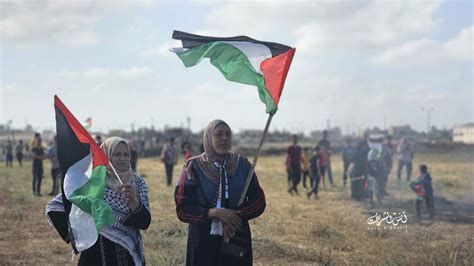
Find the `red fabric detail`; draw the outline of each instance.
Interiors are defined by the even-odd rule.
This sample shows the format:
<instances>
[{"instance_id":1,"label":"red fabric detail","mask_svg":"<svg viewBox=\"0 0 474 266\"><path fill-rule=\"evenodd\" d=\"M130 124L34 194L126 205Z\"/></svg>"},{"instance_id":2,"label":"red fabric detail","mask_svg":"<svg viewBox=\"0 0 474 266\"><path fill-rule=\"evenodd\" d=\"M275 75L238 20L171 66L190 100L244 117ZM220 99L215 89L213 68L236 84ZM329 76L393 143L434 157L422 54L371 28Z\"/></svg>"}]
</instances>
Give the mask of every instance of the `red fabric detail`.
<instances>
[{"instance_id":1,"label":"red fabric detail","mask_svg":"<svg viewBox=\"0 0 474 266\"><path fill-rule=\"evenodd\" d=\"M275 57L267 59L261 63L260 67L264 75L265 85L270 95L273 99L276 105L278 106L279 101L284 85L288 72L290 66L296 49L292 48L285 53L279 55Z\"/></svg>"},{"instance_id":2,"label":"red fabric detail","mask_svg":"<svg viewBox=\"0 0 474 266\"><path fill-rule=\"evenodd\" d=\"M203 222L207 221L207 217L201 215L197 216L189 215L184 214L181 208L178 208L178 213L177 211L178 217L179 219L185 222L192 223Z\"/></svg>"},{"instance_id":3,"label":"red fabric detail","mask_svg":"<svg viewBox=\"0 0 474 266\"><path fill-rule=\"evenodd\" d=\"M93 167L100 165L108 165L108 158L92 137L76 118L72 114L59 98L56 94L54 97L54 102L55 108L58 108L60 112L64 115L67 121L80 142L89 144L92 152L93 162Z\"/></svg>"},{"instance_id":4,"label":"red fabric detail","mask_svg":"<svg viewBox=\"0 0 474 266\"><path fill-rule=\"evenodd\" d=\"M417 185L415 187L415 193L420 196L425 196L425 193L424 186L421 184Z\"/></svg>"},{"instance_id":5,"label":"red fabric detail","mask_svg":"<svg viewBox=\"0 0 474 266\"><path fill-rule=\"evenodd\" d=\"M264 204L263 197L259 197L257 201L252 205L244 209L240 210L239 209L240 214L245 215L250 214L261 208Z\"/></svg>"},{"instance_id":6,"label":"red fabric detail","mask_svg":"<svg viewBox=\"0 0 474 266\"><path fill-rule=\"evenodd\" d=\"M321 151L320 152L320 159L319 164L324 167L328 166L329 162L329 153L327 151L323 150Z\"/></svg>"},{"instance_id":7,"label":"red fabric detail","mask_svg":"<svg viewBox=\"0 0 474 266\"><path fill-rule=\"evenodd\" d=\"M190 159L193 155L192 154L190 151L186 151L185 156L184 154L185 160L186 160Z\"/></svg>"},{"instance_id":8,"label":"red fabric detail","mask_svg":"<svg viewBox=\"0 0 474 266\"><path fill-rule=\"evenodd\" d=\"M178 203L182 203L183 196L184 192L184 186L186 175L186 171L183 169L180 179L179 184L178 190L177 194L176 199Z\"/></svg>"}]
</instances>

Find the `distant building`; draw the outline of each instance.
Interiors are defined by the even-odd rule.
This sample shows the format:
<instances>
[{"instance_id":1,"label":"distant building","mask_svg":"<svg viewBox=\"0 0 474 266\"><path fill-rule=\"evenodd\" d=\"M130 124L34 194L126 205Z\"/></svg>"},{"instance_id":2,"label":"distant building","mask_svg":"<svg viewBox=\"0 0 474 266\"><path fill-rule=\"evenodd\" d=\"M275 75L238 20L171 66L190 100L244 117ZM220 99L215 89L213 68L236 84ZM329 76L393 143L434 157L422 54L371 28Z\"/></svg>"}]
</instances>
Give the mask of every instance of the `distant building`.
<instances>
[{"instance_id":1,"label":"distant building","mask_svg":"<svg viewBox=\"0 0 474 266\"><path fill-rule=\"evenodd\" d=\"M453 132L453 141L455 142L459 142L467 144L474 144L474 123L470 123L463 125L454 127Z\"/></svg>"},{"instance_id":2,"label":"distant building","mask_svg":"<svg viewBox=\"0 0 474 266\"><path fill-rule=\"evenodd\" d=\"M411 128L409 125L404 125L402 126L391 126L388 131L389 134L393 136L394 139L408 138L417 140L419 136L419 133L412 129Z\"/></svg>"}]
</instances>

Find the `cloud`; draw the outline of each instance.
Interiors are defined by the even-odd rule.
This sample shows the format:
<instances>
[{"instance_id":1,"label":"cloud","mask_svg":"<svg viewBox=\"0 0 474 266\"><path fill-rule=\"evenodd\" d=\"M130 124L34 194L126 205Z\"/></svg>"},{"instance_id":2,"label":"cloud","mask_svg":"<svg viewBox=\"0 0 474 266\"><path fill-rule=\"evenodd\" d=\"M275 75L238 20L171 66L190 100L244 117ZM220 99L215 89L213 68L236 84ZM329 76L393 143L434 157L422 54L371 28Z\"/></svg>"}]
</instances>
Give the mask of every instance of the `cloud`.
<instances>
[{"instance_id":1,"label":"cloud","mask_svg":"<svg viewBox=\"0 0 474 266\"><path fill-rule=\"evenodd\" d=\"M140 56L147 57L175 57L175 55L168 49L175 47L181 47L181 42L177 40L173 40L162 44L156 47L149 48L144 50L140 53Z\"/></svg>"},{"instance_id":2,"label":"cloud","mask_svg":"<svg viewBox=\"0 0 474 266\"><path fill-rule=\"evenodd\" d=\"M289 42L299 48L299 53L320 54L327 52L367 49L385 47L432 31L438 22L433 16L440 6L440 1L381 1L366 0L362 1L307 1L285 2L264 1L251 4L253 8L249 8L249 3L229 2L218 4L210 11L206 18L207 27L203 32L218 33L226 33L226 35L247 34L260 38L265 38L275 34L288 33L293 41Z\"/></svg>"},{"instance_id":3,"label":"cloud","mask_svg":"<svg viewBox=\"0 0 474 266\"><path fill-rule=\"evenodd\" d=\"M41 42L56 43L62 45L71 46L92 45L100 43L102 39L96 28L98 24L107 12L111 12L132 7L137 7L148 6L152 1L145 0L139 1L123 1L119 2L111 1L98 1L88 0L66 1L49 0L39 1L18 1L4 0L0 2L0 9L2 10L0 34L1 41L12 43L36 43Z\"/></svg>"},{"instance_id":4,"label":"cloud","mask_svg":"<svg viewBox=\"0 0 474 266\"><path fill-rule=\"evenodd\" d=\"M473 60L474 51L473 47L474 27L473 26L462 29L454 38L445 42L440 42L427 38L423 38L413 41L407 42L399 46L389 48L378 55L371 60L375 64L394 66L421 65L427 65L437 63L443 63L449 61L458 61Z\"/></svg>"},{"instance_id":5,"label":"cloud","mask_svg":"<svg viewBox=\"0 0 474 266\"><path fill-rule=\"evenodd\" d=\"M153 70L149 67L144 66L140 67L134 67L122 69L117 69L103 68L99 67L82 70L64 70L59 72L58 76L63 78L74 79L102 80L107 79L126 79L131 80L145 77L153 74Z\"/></svg>"}]
</instances>

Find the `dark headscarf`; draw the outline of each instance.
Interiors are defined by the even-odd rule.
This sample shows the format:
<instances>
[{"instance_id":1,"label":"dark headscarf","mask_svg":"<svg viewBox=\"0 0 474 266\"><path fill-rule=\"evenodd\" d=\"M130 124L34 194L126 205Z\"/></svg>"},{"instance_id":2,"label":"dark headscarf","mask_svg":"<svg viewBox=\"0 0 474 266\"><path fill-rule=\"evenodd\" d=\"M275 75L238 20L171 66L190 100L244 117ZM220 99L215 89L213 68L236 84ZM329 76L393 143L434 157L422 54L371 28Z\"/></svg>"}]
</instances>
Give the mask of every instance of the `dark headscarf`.
<instances>
[{"instance_id":1,"label":"dark headscarf","mask_svg":"<svg viewBox=\"0 0 474 266\"><path fill-rule=\"evenodd\" d=\"M218 125L223 124L230 129L227 123L222 120L214 120L207 125L204 131L203 138L204 153L197 156L191 158L186 161L185 166L187 174L190 178L194 178L191 169L192 166L197 167L202 171L205 176L217 184L219 182L220 174L216 167L213 164L213 162L218 161L221 156L217 154L217 153L212 145L212 134ZM232 176L237 169L239 155L231 152L224 156L227 161L226 166L226 171L228 176Z\"/></svg>"}]
</instances>

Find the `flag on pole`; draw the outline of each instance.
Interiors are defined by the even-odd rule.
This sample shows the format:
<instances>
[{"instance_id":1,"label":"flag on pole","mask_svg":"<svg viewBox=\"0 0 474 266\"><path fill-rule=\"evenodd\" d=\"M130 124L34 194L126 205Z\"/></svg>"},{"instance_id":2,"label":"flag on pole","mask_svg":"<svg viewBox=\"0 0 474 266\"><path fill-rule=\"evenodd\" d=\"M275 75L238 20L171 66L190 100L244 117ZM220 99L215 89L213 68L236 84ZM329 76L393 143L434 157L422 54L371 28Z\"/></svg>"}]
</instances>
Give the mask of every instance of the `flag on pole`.
<instances>
[{"instance_id":1,"label":"flag on pole","mask_svg":"<svg viewBox=\"0 0 474 266\"><path fill-rule=\"evenodd\" d=\"M171 48L170 51L176 53L187 68L196 65L204 58L209 58L211 62L224 76L228 80L255 86L257 87L260 100L265 104L267 113L276 113L279 101L290 66L296 49L282 44L270 42L259 41L246 36L226 37L210 37L191 34L179 31L174 31L172 37L174 39L181 40L183 46L178 48Z\"/></svg>"},{"instance_id":2,"label":"flag on pole","mask_svg":"<svg viewBox=\"0 0 474 266\"><path fill-rule=\"evenodd\" d=\"M86 130L90 130L92 126L92 119L93 118L89 117L84 121L84 127Z\"/></svg>"},{"instance_id":3,"label":"flag on pole","mask_svg":"<svg viewBox=\"0 0 474 266\"><path fill-rule=\"evenodd\" d=\"M94 245L97 239L101 228L106 225L112 225L114 221L113 211L104 201L106 171L108 162L108 158L85 129L72 114L56 95L54 101L56 116L56 122L58 158L61 170L64 174L62 182L62 188L63 204L68 218L69 230L69 236L74 250L78 252L85 250Z\"/></svg>"}]
</instances>

